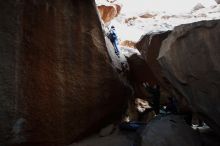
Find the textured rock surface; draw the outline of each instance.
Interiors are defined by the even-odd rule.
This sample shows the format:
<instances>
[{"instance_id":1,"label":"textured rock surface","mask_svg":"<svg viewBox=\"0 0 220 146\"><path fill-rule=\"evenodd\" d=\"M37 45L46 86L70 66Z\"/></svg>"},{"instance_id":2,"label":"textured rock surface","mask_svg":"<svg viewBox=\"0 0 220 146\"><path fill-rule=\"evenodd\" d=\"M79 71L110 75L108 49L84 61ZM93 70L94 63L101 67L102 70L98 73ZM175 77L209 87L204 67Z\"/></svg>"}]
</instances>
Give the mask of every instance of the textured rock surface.
<instances>
[{"instance_id":1,"label":"textured rock surface","mask_svg":"<svg viewBox=\"0 0 220 146\"><path fill-rule=\"evenodd\" d=\"M141 38L137 44L136 43L136 47L141 53L141 54L152 71L154 76L156 77L159 82L159 85L161 85L161 97L163 97L160 102L163 106L163 104L167 104L167 97L171 96L175 96L177 98L178 102L178 108L179 112L186 112L190 111L189 106L186 100L170 83L167 79L162 71L162 69L157 59L157 58L159 55L160 48L162 43L164 39L166 39L171 32L172 31L164 31L166 32L161 31L163 32L158 32L147 34Z\"/></svg>"},{"instance_id":2,"label":"textured rock surface","mask_svg":"<svg viewBox=\"0 0 220 146\"><path fill-rule=\"evenodd\" d=\"M220 134L220 97L220 77L220 48L219 42L220 34L220 20L215 20L211 21L204 21L176 27L166 40L163 42L159 56L159 61L164 70L165 75L169 80L188 100L191 104L195 111L199 113L205 119L206 123L210 126Z\"/></svg>"},{"instance_id":3,"label":"textured rock surface","mask_svg":"<svg viewBox=\"0 0 220 146\"><path fill-rule=\"evenodd\" d=\"M163 40L167 38L167 37L170 33L170 31L166 31L168 32L159 32L155 33L147 34L143 37L140 40L136 45L136 47L140 52L143 57L148 65L151 69L153 73L163 86L166 87L167 85L165 82L161 69L161 68L158 61L157 62L157 58L159 54L160 47L162 43Z\"/></svg>"},{"instance_id":4,"label":"textured rock surface","mask_svg":"<svg viewBox=\"0 0 220 146\"><path fill-rule=\"evenodd\" d=\"M157 80L149 67L146 63L145 60L142 59L140 55L134 54L127 58L127 59L129 66L130 70L129 71L129 79L133 87L135 92L134 93L134 97L137 98L144 98L149 97L149 93L147 93L145 88L144 88L142 84L143 82L147 82L151 85L153 85L157 84Z\"/></svg>"},{"instance_id":5,"label":"textured rock surface","mask_svg":"<svg viewBox=\"0 0 220 146\"><path fill-rule=\"evenodd\" d=\"M170 96L171 92L171 88L173 91L173 88L164 76L162 72L162 69L157 59L161 45L163 40L167 38L167 37L170 33L170 31L166 31L164 32L158 32L147 34L140 39L136 44L136 47L140 52L145 61L149 67L152 71L153 77L154 75L158 82L154 83L157 84L158 84L162 86L161 91L161 96L164 97ZM165 104L167 102L166 98L161 98L161 104ZM169 90L170 92L166 92ZM144 75L147 76L149 75Z\"/></svg>"},{"instance_id":6,"label":"textured rock surface","mask_svg":"<svg viewBox=\"0 0 220 146\"><path fill-rule=\"evenodd\" d=\"M109 5L102 5L98 6L99 13L101 17L104 22L105 23L109 22L113 19L118 16L121 10L121 6L120 6L116 4L113 4Z\"/></svg>"},{"instance_id":7,"label":"textured rock surface","mask_svg":"<svg viewBox=\"0 0 220 146\"><path fill-rule=\"evenodd\" d=\"M139 84L143 84L142 83L147 81L148 83L153 85L157 83L157 81L154 75L148 65L149 64L146 64L145 60L141 58L142 57L136 54L134 54L127 59L128 60L129 68L130 66L131 81Z\"/></svg>"},{"instance_id":8,"label":"textured rock surface","mask_svg":"<svg viewBox=\"0 0 220 146\"><path fill-rule=\"evenodd\" d=\"M164 117L158 117L150 122L143 131L140 137L140 145L143 146L201 146L201 142L199 138L199 136L196 132L192 130L192 128L187 125L186 124L180 117L176 116L168 116Z\"/></svg>"},{"instance_id":9,"label":"textured rock surface","mask_svg":"<svg viewBox=\"0 0 220 146\"><path fill-rule=\"evenodd\" d=\"M108 57L104 39L95 6L94 1L74 0L56 1L47 0L35 1L37 0L22 1L7 0L9 1L1 1L0 12L0 69L0 144L9 143L28 143L27 145L48 146L63 145L71 142L86 134L90 133L118 117L122 111L127 98L127 88L121 83L113 70Z\"/></svg>"}]
</instances>

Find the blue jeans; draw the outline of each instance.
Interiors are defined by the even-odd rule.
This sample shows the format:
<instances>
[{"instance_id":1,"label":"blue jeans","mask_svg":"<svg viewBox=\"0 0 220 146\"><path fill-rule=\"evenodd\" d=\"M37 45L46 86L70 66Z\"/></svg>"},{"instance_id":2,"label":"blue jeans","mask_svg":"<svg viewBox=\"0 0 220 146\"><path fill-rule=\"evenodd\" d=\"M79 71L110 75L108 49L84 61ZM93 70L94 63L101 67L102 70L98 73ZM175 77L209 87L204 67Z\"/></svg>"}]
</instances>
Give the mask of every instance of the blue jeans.
<instances>
[{"instance_id":1,"label":"blue jeans","mask_svg":"<svg viewBox=\"0 0 220 146\"><path fill-rule=\"evenodd\" d=\"M119 49L116 41L113 41L112 43L114 47L116 55L119 55Z\"/></svg>"}]
</instances>

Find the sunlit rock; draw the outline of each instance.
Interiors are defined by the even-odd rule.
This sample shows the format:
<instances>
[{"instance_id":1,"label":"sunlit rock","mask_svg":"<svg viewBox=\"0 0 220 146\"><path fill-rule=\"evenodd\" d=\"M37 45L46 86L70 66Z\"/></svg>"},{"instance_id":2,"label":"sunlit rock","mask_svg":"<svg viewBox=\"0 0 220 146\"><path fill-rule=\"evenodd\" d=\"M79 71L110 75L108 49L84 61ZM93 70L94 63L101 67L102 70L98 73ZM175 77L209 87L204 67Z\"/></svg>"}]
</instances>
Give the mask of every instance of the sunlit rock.
<instances>
[{"instance_id":1,"label":"sunlit rock","mask_svg":"<svg viewBox=\"0 0 220 146\"><path fill-rule=\"evenodd\" d=\"M103 23L107 23L109 22L119 15L119 14L121 10L121 6L116 4L112 4L110 5L102 5L98 6L99 13L101 17L101 19L105 22Z\"/></svg>"}]
</instances>

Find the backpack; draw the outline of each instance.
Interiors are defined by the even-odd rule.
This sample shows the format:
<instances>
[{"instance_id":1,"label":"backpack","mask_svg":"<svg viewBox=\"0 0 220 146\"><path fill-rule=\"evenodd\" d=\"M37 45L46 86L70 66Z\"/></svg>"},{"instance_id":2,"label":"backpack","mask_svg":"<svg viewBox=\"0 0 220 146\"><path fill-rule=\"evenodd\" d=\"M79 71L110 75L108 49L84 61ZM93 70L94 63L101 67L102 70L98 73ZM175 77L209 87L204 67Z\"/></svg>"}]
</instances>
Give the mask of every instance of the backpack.
<instances>
[{"instance_id":1,"label":"backpack","mask_svg":"<svg viewBox=\"0 0 220 146\"><path fill-rule=\"evenodd\" d=\"M115 32L114 31L110 31L108 35L107 36L111 41L115 41L117 38L117 36Z\"/></svg>"}]
</instances>

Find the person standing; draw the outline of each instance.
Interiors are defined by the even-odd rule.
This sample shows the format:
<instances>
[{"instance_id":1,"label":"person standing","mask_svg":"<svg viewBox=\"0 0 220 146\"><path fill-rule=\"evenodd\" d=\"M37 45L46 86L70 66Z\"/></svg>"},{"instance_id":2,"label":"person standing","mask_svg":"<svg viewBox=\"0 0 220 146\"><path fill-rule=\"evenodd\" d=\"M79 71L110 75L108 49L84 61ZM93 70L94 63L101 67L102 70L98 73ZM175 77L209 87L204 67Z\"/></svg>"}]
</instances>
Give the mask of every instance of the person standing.
<instances>
[{"instance_id":1,"label":"person standing","mask_svg":"<svg viewBox=\"0 0 220 146\"><path fill-rule=\"evenodd\" d=\"M119 45L118 38L116 34L116 31L114 26L111 26L111 28L109 32L108 37L113 45L115 50L115 54L119 57L120 57L120 54L118 46Z\"/></svg>"}]
</instances>

